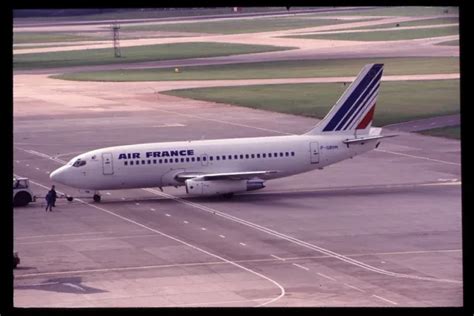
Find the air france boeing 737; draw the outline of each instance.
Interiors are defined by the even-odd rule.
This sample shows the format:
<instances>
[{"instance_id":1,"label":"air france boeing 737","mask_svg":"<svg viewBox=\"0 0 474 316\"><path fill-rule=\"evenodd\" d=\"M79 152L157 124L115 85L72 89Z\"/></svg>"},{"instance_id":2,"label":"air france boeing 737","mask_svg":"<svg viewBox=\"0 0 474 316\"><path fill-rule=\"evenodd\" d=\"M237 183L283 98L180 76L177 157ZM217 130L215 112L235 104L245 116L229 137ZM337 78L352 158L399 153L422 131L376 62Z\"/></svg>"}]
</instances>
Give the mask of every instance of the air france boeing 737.
<instances>
[{"instance_id":1,"label":"air france boeing 737","mask_svg":"<svg viewBox=\"0 0 474 316\"><path fill-rule=\"evenodd\" d=\"M94 201L99 202L101 198L99 190L175 186L185 186L187 194L202 196L215 195L231 196L235 193L265 188L264 181L289 176L324 167L377 148L382 138L396 135L381 135L381 129L371 127L384 64L367 64L361 71L355 80L347 89L330 111L314 128L303 135L187 141L140 144L111 147L90 151L75 157L64 166L54 171L50 176L52 180L69 186L94 191Z\"/></svg>"}]
</instances>

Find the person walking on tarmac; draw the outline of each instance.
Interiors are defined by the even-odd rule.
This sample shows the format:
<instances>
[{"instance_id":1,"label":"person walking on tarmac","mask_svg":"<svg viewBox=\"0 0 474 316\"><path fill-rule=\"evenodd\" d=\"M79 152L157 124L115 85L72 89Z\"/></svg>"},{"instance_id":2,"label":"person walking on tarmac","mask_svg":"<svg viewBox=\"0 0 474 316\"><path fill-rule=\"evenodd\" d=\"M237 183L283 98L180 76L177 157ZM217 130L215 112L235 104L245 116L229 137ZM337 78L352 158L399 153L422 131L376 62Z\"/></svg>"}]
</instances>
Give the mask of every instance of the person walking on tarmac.
<instances>
[{"instance_id":1,"label":"person walking on tarmac","mask_svg":"<svg viewBox=\"0 0 474 316\"><path fill-rule=\"evenodd\" d=\"M55 189L55 188L54 184L51 189L47 194L45 198L47 203L46 210L47 212L49 208L50 213L52 211L52 207L55 206L55 203L57 196Z\"/></svg>"}]
</instances>

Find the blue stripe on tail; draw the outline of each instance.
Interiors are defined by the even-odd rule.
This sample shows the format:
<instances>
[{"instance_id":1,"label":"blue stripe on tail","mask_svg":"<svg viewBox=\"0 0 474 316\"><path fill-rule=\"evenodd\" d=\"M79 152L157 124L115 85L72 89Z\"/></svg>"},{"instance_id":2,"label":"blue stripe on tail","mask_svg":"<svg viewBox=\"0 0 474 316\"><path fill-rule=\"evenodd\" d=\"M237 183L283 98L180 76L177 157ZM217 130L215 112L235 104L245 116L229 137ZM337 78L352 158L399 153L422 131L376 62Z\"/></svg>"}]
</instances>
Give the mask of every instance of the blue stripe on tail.
<instances>
[{"instance_id":1,"label":"blue stripe on tail","mask_svg":"<svg viewBox=\"0 0 474 316\"><path fill-rule=\"evenodd\" d=\"M383 68L383 64L374 64L357 86L345 101L338 111L332 118L328 124L324 127L323 131L332 131L336 130L336 126L339 131L351 117L354 112L360 112L357 110L364 106L366 102L362 102L369 93L373 90L372 88L380 81L382 73L380 70Z\"/></svg>"}]
</instances>

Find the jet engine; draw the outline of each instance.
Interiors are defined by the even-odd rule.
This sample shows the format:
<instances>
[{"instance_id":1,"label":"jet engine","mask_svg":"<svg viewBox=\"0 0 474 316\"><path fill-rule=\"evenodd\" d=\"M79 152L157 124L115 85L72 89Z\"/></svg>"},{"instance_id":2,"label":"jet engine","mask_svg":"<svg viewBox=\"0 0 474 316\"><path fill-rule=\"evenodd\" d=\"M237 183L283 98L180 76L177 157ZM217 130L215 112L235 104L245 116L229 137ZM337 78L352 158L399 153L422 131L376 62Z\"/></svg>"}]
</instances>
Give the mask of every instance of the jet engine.
<instances>
[{"instance_id":1,"label":"jet engine","mask_svg":"<svg viewBox=\"0 0 474 316\"><path fill-rule=\"evenodd\" d=\"M214 195L222 195L232 193L248 191L256 190L266 187L263 183L264 181L259 179L245 180L209 180L189 179L185 181L186 191L188 194L205 196Z\"/></svg>"}]
</instances>

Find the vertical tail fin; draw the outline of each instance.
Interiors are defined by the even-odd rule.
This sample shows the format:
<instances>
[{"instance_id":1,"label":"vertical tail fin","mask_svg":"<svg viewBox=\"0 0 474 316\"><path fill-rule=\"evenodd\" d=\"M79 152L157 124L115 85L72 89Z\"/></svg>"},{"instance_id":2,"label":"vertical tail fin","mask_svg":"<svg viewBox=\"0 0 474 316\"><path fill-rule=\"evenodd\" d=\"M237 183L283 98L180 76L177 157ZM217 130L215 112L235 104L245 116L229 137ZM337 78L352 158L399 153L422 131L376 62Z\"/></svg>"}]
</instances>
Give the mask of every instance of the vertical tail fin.
<instances>
[{"instance_id":1,"label":"vertical tail fin","mask_svg":"<svg viewBox=\"0 0 474 316\"><path fill-rule=\"evenodd\" d=\"M323 120L320 121L313 129L306 133L311 135L322 134L368 134L372 123L378 93L383 70L383 64L369 64L364 66L354 81L346 90Z\"/></svg>"}]
</instances>

